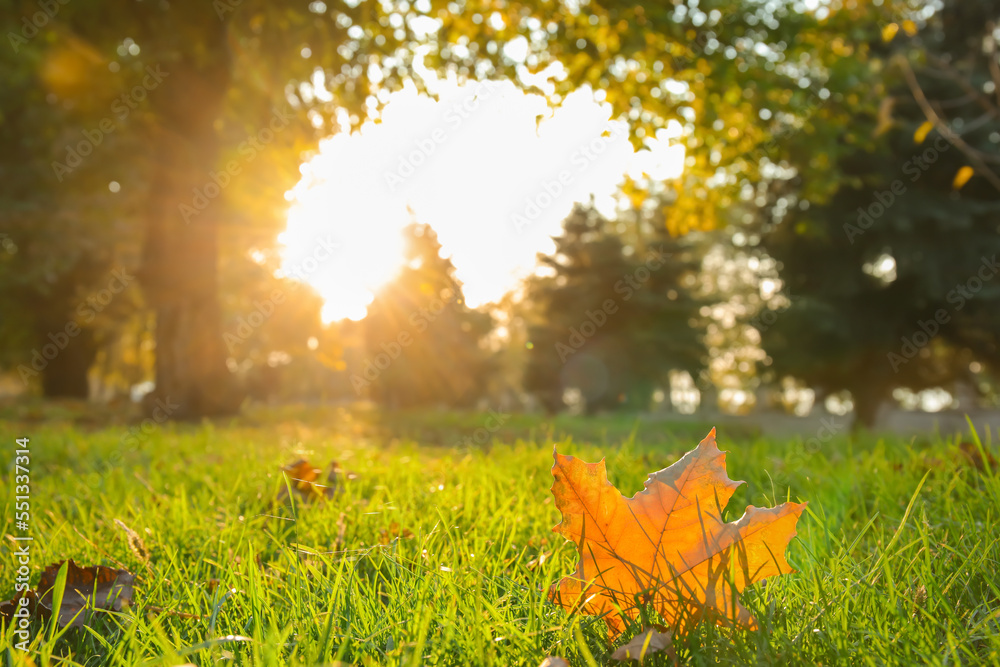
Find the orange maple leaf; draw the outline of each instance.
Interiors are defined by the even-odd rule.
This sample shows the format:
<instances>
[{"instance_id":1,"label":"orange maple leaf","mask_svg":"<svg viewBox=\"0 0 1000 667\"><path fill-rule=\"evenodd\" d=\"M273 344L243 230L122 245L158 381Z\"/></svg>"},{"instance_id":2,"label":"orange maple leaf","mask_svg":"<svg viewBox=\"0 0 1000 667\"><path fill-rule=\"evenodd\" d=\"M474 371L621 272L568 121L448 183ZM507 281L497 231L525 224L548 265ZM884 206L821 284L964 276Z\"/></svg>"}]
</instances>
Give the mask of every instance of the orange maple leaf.
<instances>
[{"instance_id":1,"label":"orange maple leaf","mask_svg":"<svg viewBox=\"0 0 1000 667\"><path fill-rule=\"evenodd\" d=\"M680 630L703 619L755 629L756 621L737 598L746 586L773 575L794 572L783 555L806 503L785 503L772 509L748 506L743 517L732 523L723 522L722 511L737 487L745 482L728 479L724 453L717 448L714 428L703 441L674 464L649 476L642 491L627 499L608 481L604 460L590 464L554 451L552 491L563 521L553 529L578 545L581 559L576 572L551 587L549 597L569 610L605 616L612 640L624 630L628 619L638 619L642 604L656 610L668 626Z\"/></svg>"}]
</instances>

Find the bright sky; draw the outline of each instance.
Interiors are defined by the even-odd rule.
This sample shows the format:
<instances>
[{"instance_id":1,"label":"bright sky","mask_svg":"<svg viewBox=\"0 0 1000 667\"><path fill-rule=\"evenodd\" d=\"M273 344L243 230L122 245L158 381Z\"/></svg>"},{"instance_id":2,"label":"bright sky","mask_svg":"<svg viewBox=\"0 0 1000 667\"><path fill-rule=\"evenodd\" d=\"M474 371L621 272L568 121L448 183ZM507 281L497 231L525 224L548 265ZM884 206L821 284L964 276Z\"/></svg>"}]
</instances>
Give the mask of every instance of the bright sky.
<instances>
[{"instance_id":1,"label":"bright sky","mask_svg":"<svg viewBox=\"0 0 1000 667\"><path fill-rule=\"evenodd\" d=\"M430 224L437 232L445 257L450 255L470 306L498 300L536 267L536 252L548 252L574 202L587 202L593 193L601 212L614 213L616 191L625 174L666 179L680 174L684 158L683 147L668 142L680 134L680 125L661 132L651 151L633 152L623 123L610 123L610 106L598 103L589 89L573 93L553 114L539 95L527 96L512 83L458 85L456 81L437 81L440 102L418 94L413 87L390 95L378 124L370 122L353 134L340 133L321 142L318 154L302 167L303 179L288 195L292 203L287 230L278 239L285 247L285 267L312 267L304 278L325 298L324 320L361 319L377 288L393 276L402 263L401 229L412 220ZM340 245L331 260L315 251L331 238Z\"/></svg>"}]
</instances>

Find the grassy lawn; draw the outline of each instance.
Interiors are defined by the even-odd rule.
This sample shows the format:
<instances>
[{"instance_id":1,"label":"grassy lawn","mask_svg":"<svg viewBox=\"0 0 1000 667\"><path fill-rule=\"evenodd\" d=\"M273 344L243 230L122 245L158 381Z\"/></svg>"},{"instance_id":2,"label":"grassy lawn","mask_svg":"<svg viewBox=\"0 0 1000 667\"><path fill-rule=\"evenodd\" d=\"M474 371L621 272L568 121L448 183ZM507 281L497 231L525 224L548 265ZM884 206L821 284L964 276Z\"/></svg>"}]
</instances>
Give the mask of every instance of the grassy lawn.
<instances>
[{"instance_id":1,"label":"grassy lawn","mask_svg":"<svg viewBox=\"0 0 1000 667\"><path fill-rule=\"evenodd\" d=\"M560 518L550 497L552 447L593 462L605 456L611 481L628 496L640 489L647 474L668 465L696 444L709 428L615 418L542 420L511 416L490 433L488 415L383 417L359 411L283 409L200 426L166 424L128 440L130 424L66 412L53 419L27 412L5 413L4 533L13 533L13 438L31 437L32 584L44 566L63 559L128 568L137 575L134 605L126 613L107 614L88 628L57 629L47 622L32 625L33 664L181 665L252 664L536 665L547 655L563 656L575 667L610 662L603 620L568 615L545 599L546 587L575 569L575 547L550 531ZM798 441L770 441L722 429L718 435L732 479L747 480L729 503L727 519L736 519L747 504L768 505L788 499L810 501L787 555L797 572L750 588L743 598L762 626L753 632L705 626L676 642L680 665L1000 664L1000 477L959 452L956 438L917 442L895 438L835 438L811 452ZM284 483L279 467L302 457L323 468L333 460L356 475L331 500L309 503L277 500ZM14 594L13 540L3 540L0 596ZM11 628L4 628L0 664L20 664ZM675 664L659 656L644 664Z\"/></svg>"}]
</instances>

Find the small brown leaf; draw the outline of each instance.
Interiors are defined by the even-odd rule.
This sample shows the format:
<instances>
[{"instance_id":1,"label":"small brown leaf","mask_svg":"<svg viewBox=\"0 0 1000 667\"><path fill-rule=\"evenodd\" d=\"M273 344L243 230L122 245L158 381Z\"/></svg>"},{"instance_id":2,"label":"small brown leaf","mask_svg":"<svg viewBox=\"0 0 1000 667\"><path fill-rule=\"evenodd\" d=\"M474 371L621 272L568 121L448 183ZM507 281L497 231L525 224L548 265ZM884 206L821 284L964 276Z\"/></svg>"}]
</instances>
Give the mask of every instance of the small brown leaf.
<instances>
[{"instance_id":1,"label":"small brown leaf","mask_svg":"<svg viewBox=\"0 0 1000 667\"><path fill-rule=\"evenodd\" d=\"M966 459L967 463L981 472L988 466L992 469L998 468L998 461L991 453L984 448L982 452L986 454L985 460L979 449L974 443L968 442L962 442L959 446L959 453Z\"/></svg>"},{"instance_id":2,"label":"small brown leaf","mask_svg":"<svg viewBox=\"0 0 1000 667\"><path fill-rule=\"evenodd\" d=\"M20 612L22 616L26 613L29 617L35 614L37 602L37 595L34 590L27 590L6 601L0 602L0 616L10 622L18 611L19 607L23 606L27 608L27 612Z\"/></svg>"},{"instance_id":3,"label":"small brown leaf","mask_svg":"<svg viewBox=\"0 0 1000 667\"><path fill-rule=\"evenodd\" d=\"M398 522L392 522L388 528L380 531L379 538L379 543L386 545L398 538L408 538L413 537L413 533L408 529L400 529Z\"/></svg>"},{"instance_id":4,"label":"small brown leaf","mask_svg":"<svg viewBox=\"0 0 1000 667\"><path fill-rule=\"evenodd\" d=\"M318 495L322 495L322 490L316 483L321 470L315 467L305 459L300 459L282 467L282 471L288 483L288 487L283 487L279 493L279 500L287 497L289 488L305 500L309 500Z\"/></svg>"},{"instance_id":5,"label":"small brown leaf","mask_svg":"<svg viewBox=\"0 0 1000 667\"><path fill-rule=\"evenodd\" d=\"M322 498L332 498L343 490L343 481L357 479L358 475L350 471L343 470L335 460L328 467L324 483L320 482L321 469L314 466L306 459L301 459L290 464L283 466L281 470L288 480L288 486L302 499L307 501ZM279 501L288 498L288 491L286 487L282 487L278 496Z\"/></svg>"},{"instance_id":6,"label":"small brown leaf","mask_svg":"<svg viewBox=\"0 0 1000 667\"><path fill-rule=\"evenodd\" d=\"M125 570L99 566L80 567L72 560L67 560L68 568L64 593L58 617L58 621L61 626L83 627L91 618L94 610L120 611L132 604L134 575ZM43 613L51 615L53 601L52 597L57 575L62 564L60 562L49 566L43 571L37 589L42 593L38 604Z\"/></svg>"},{"instance_id":7,"label":"small brown leaf","mask_svg":"<svg viewBox=\"0 0 1000 667\"><path fill-rule=\"evenodd\" d=\"M123 569L115 569L103 566L80 567L71 559L67 563L67 577L58 619L60 626L82 627L92 618L94 610L120 611L131 604L134 592L133 585L134 575ZM47 567L43 572L36 590L29 590L10 600L0 603L0 615L8 619L12 618L20 606L27 606L29 615L52 616L53 590L59 570L63 561ZM28 601L24 603L20 602L22 598Z\"/></svg>"},{"instance_id":8,"label":"small brown leaf","mask_svg":"<svg viewBox=\"0 0 1000 667\"><path fill-rule=\"evenodd\" d=\"M617 649L612 655L612 659L620 661L629 660L637 660L641 663L646 656L658 652L665 651L669 654L673 654L671 642L672 632L661 632L648 628Z\"/></svg>"}]
</instances>

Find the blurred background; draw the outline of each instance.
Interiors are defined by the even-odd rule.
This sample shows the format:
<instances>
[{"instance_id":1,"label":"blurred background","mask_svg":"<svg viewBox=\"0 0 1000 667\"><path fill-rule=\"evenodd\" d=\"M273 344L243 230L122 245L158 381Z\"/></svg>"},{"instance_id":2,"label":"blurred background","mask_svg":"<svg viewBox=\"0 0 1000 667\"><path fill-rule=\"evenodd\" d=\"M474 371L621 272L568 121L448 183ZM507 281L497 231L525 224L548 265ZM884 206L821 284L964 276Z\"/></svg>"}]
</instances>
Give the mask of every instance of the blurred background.
<instances>
[{"instance_id":1,"label":"blurred background","mask_svg":"<svg viewBox=\"0 0 1000 667\"><path fill-rule=\"evenodd\" d=\"M387 411L442 410L592 414L618 412L674 420L742 420L768 430L923 430L991 418L998 406L1000 310L1000 1L990 0L466 0L126 0L0 0L0 398L8 407L79 401L112 408L135 406L158 418L197 419L250 411L261 404L374 405Z\"/></svg>"}]
</instances>

